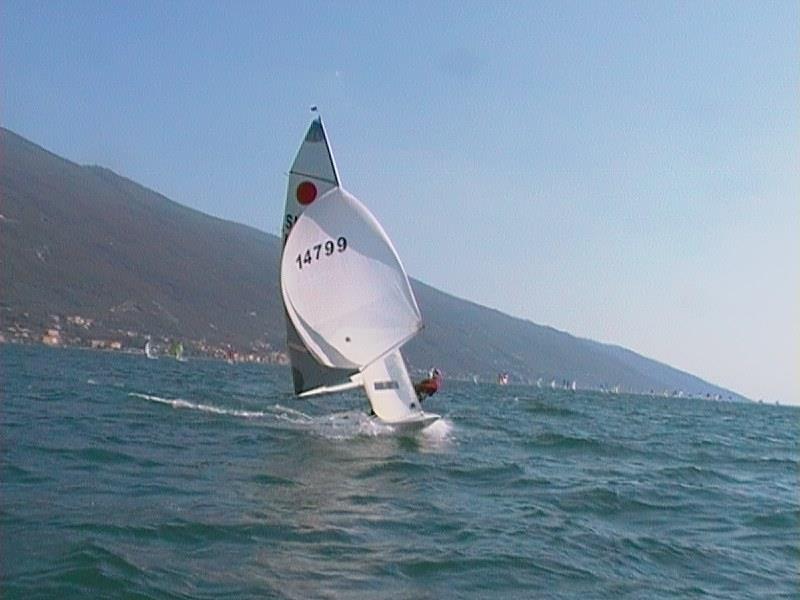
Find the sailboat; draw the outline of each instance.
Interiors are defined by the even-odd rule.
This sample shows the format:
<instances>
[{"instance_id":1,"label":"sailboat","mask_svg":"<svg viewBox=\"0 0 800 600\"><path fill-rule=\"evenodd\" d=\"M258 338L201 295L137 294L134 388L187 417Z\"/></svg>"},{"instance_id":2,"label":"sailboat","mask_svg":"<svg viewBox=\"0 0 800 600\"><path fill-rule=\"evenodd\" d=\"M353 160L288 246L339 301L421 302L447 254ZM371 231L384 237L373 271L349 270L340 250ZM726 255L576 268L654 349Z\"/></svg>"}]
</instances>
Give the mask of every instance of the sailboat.
<instances>
[{"instance_id":1,"label":"sailboat","mask_svg":"<svg viewBox=\"0 0 800 600\"><path fill-rule=\"evenodd\" d=\"M280 281L287 326L287 343L295 394L302 397L362 388L376 417L385 423L405 428L422 428L439 419L439 415L422 411L400 349L423 328L422 317L406 273L394 247L379 222L357 198L343 189L321 118L317 117L311 124L290 169L282 230L283 246Z\"/></svg>"},{"instance_id":2,"label":"sailboat","mask_svg":"<svg viewBox=\"0 0 800 600\"><path fill-rule=\"evenodd\" d=\"M169 349L169 354L173 356L180 362L186 362L187 359L184 356L184 350L183 346L181 342L173 342Z\"/></svg>"},{"instance_id":3,"label":"sailboat","mask_svg":"<svg viewBox=\"0 0 800 600\"><path fill-rule=\"evenodd\" d=\"M158 358L153 349L150 340L147 340L144 347L144 352L147 358L150 359L156 359Z\"/></svg>"}]
</instances>

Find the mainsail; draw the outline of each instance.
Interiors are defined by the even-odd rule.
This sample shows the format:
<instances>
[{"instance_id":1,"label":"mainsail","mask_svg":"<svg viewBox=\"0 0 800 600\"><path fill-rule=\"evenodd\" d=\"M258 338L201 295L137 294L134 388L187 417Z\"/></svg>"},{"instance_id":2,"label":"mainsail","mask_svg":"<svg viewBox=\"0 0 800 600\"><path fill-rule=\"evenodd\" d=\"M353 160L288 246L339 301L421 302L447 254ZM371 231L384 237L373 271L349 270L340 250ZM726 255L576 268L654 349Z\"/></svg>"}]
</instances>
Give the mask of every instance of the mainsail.
<instances>
[{"instance_id":1,"label":"mainsail","mask_svg":"<svg viewBox=\"0 0 800 600\"><path fill-rule=\"evenodd\" d=\"M396 350L365 368L362 374L364 388L375 413L383 420L389 422L402 421L417 412L421 409L404 361L399 350Z\"/></svg>"},{"instance_id":2,"label":"mainsail","mask_svg":"<svg viewBox=\"0 0 800 600\"><path fill-rule=\"evenodd\" d=\"M422 319L405 271L394 247L380 224L359 200L340 187L338 175L321 121L317 119L311 125L290 173L283 229L284 246L281 261L281 289L287 320L287 337L296 393L302 396L363 386L375 414L384 421L395 423L430 423L439 416L422 412L399 348L422 329Z\"/></svg>"},{"instance_id":3,"label":"mainsail","mask_svg":"<svg viewBox=\"0 0 800 600\"><path fill-rule=\"evenodd\" d=\"M321 119L312 122L290 170L282 229L282 237L285 244L290 231L307 206L312 203L320 195L339 186L339 178ZM354 387L358 384L351 381L350 377L357 372L353 369L338 369L323 366L314 359L303 344L288 314L286 319L287 333L287 343L292 372L295 393L307 395Z\"/></svg>"}]
</instances>

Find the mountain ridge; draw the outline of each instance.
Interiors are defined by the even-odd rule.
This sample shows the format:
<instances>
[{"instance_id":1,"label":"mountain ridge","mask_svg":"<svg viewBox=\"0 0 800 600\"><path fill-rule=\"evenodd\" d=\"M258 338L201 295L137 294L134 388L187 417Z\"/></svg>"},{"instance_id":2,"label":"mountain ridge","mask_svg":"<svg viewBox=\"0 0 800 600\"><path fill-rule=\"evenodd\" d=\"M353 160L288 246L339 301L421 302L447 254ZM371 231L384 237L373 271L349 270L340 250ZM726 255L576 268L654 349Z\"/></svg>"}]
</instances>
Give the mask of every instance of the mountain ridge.
<instances>
[{"instance_id":1,"label":"mountain ridge","mask_svg":"<svg viewBox=\"0 0 800 600\"><path fill-rule=\"evenodd\" d=\"M278 284L280 241L277 236L186 207L99 164L83 166L55 154L5 128L0 128L2 167L0 171L0 249L4 282L0 308L3 333L13 337L26 328L33 338L50 328L64 330L63 342L97 336L122 338L121 347L140 347L144 339L192 341L196 352L224 346L280 360L285 344L285 328ZM627 391L727 396L741 400L740 395L625 348L580 337L447 294L415 279L411 281L426 322L426 329L403 349L411 365L419 372L435 364L451 376L493 379L498 372L509 372L515 382L577 382L579 387L613 389L616 385ZM73 318L92 321L88 327Z\"/></svg>"}]
</instances>

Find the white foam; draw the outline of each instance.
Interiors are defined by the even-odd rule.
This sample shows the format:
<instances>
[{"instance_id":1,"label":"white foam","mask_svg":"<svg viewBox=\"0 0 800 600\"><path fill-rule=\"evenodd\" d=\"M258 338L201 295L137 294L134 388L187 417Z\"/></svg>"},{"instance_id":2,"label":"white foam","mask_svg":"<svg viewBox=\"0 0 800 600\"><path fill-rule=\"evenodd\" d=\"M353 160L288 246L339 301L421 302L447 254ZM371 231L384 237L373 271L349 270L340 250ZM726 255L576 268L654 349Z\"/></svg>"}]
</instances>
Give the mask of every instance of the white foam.
<instances>
[{"instance_id":1,"label":"white foam","mask_svg":"<svg viewBox=\"0 0 800 600\"><path fill-rule=\"evenodd\" d=\"M216 414L233 416L245 418L259 418L267 416L268 413L261 411L251 411L222 408L211 405L191 402L180 398L174 399L163 398L158 396L138 393L130 393L129 395L150 401L169 405L176 409L189 409Z\"/></svg>"},{"instance_id":2,"label":"white foam","mask_svg":"<svg viewBox=\"0 0 800 600\"><path fill-rule=\"evenodd\" d=\"M175 409L197 410L206 413L251 419L260 418L270 418L284 423L290 428L309 431L324 438L336 440L345 440L363 436L374 437L396 434L396 428L360 411L350 411L317 416L313 416L292 408L277 403L264 411L252 411L224 408L208 404L192 402L181 398L166 398L151 394L131 392L130 396L169 406ZM439 447L449 440L452 424L442 418L422 430L426 444L432 448Z\"/></svg>"},{"instance_id":3,"label":"white foam","mask_svg":"<svg viewBox=\"0 0 800 600\"><path fill-rule=\"evenodd\" d=\"M452 441L452 436L454 429L452 422L444 418L440 418L422 430L423 439L430 448L440 448Z\"/></svg>"},{"instance_id":4,"label":"white foam","mask_svg":"<svg viewBox=\"0 0 800 600\"><path fill-rule=\"evenodd\" d=\"M343 440L364 436L373 437L394 433L394 428L362 412L356 411L350 411L310 418L306 425L312 432L328 439Z\"/></svg>"},{"instance_id":5,"label":"white foam","mask_svg":"<svg viewBox=\"0 0 800 600\"><path fill-rule=\"evenodd\" d=\"M274 408L277 412L276 416L283 418L287 420L294 420L291 418L298 418L304 421L309 421L314 419L311 416L298 410L283 406L279 404L275 404Z\"/></svg>"}]
</instances>

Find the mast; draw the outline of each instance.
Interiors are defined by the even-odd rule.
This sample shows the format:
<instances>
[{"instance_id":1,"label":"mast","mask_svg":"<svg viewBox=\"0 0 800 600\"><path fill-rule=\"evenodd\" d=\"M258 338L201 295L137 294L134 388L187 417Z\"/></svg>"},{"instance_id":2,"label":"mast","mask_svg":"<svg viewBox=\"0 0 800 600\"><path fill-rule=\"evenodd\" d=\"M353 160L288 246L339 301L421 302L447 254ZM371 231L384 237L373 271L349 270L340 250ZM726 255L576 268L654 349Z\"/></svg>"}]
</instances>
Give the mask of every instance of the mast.
<instances>
[{"instance_id":1,"label":"mast","mask_svg":"<svg viewBox=\"0 0 800 600\"><path fill-rule=\"evenodd\" d=\"M309 205L326 192L339 187L339 176L321 118L317 116L311 123L290 169L288 181L284 215L281 227L281 231L284 247L292 227ZM286 313L287 345L293 380L295 394L304 396L350 388L358 386L350 379L358 370L331 368L321 365L310 354L300 338L288 314Z\"/></svg>"}]
</instances>

